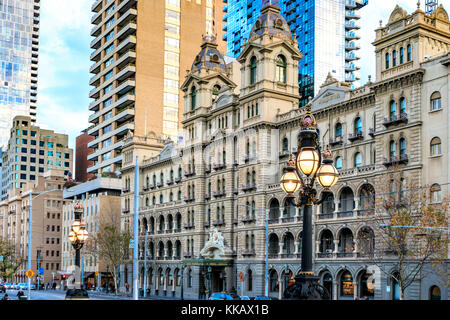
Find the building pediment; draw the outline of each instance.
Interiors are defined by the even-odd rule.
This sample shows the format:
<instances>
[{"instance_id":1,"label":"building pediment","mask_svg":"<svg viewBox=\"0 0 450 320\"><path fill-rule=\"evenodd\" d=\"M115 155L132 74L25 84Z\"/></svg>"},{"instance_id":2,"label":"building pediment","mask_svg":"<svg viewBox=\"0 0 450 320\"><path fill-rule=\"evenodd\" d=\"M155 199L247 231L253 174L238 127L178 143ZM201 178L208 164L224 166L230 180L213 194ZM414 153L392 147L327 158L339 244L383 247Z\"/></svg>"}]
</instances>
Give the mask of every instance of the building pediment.
<instances>
[{"instance_id":1,"label":"building pediment","mask_svg":"<svg viewBox=\"0 0 450 320\"><path fill-rule=\"evenodd\" d=\"M235 83L222 73L213 73L207 75L203 77L200 77L194 74L190 74L186 79L182 85L180 90L187 91L192 81L194 81L202 83L207 83L214 79L218 78L229 87L233 89L237 86Z\"/></svg>"},{"instance_id":2,"label":"building pediment","mask_svg":"<svg viewBox=\"0 0 450 320\"><path fill-rule=\"evenodd\" d=\"M336 85L322 88L312 101L312 109L313 111L325 108L332 105L339 103L345 100L348 89L344 87L340 87Z\"/></svg>"}]
</instances>

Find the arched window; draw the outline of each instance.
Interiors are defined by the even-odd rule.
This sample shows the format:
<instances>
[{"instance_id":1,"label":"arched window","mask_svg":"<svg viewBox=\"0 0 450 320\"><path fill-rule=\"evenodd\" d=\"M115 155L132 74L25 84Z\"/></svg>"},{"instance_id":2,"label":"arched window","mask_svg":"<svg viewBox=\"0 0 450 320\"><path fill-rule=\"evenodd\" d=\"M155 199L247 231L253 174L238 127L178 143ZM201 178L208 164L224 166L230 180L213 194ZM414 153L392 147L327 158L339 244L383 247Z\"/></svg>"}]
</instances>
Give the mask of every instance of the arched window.
<instances>
[{"instance_id":1,"label":"arched window","mask_svg":"<svg viewBox=\"0 0 450 320\"><path fill-rule=\"evenodd\" d=\"M196 88L194 85L191 90L191 110L194 110L196 107L196 97L197 91L196 93Z\"/></svg>"},{"instance_id":2,"label":"arched window","mask_svg":"<svg viewBox=\"0 0 450 320\"><path fill-rule=\"evenodd\" d=\"M250 270L248 270L247 275L247 291L252 291L253 289L253 284L252 271Z\"/></svg>"},{"instance_id":3,"label":"arched window","mask_svg":"<svg viewBox=\"0 0 450 320\"><path fill-rule=\"evenodd\" d=\"M404 62L404 49L402 46L400 49L400 64L403 64Z\"/></svg>"},{"instance_id":4,"label":"arched window","mask_svg":"<svg viewBox=\"0 0 450 320\"><path fill-rule=\"evenodd\" d=\"M279 82L286 83L286 60L284 56L283 55L279 55L276 62L277 68L276 67L277 81Z\"/></svg>"},{"instance_id":5,"label":"arched window","mask_svg":"<svg viewBox=\"0 0 450 320\"><path fill-rule=\"evenodd\" d=\"M335 136L336 138L342 136L342 125L341 123L337 123L335 127Z\"/></svg>"},{"instance_id":6,"label":"arched window","mask_svg":"<svg viewBox=\"0 0 450 320\"><path fill-rule=\"evenodd\" d=\"M215 99L218 95L220 90L220 86L218 85L214 85L212 92L213 98L214 101Z\"/></svg>"},{"instance_id":7,"label":"arched window","mask_svg":"<svg viewBox=\"0 0 450 320\"><path fill-rule=\"evenodd\" d=\"M441 188L439 184L434 184L431 186L430 193L431 200L433 203L437 203L441 202L441 197L440 192L441 194Z\"/></svg>"},{"instance_id":8,"label":"arched window","mask_svg":"<svg viewBox=\"0 0 450 320\"><path fill-rule=\"evenodd\" d=\"M389 53L386 53L385 58L385 69L388 69L390 64L389 59L390 61L390 57Z\"/></svg>"},{"instance_id":9,"label":"arched window","mask_svg":"<svg viewBox=\"0 0 450 320\"><path fill-rule=\"evenodd\" d=\"M170 196L169 197L171 203L173 200L173 192L170 192Z\"/></svg>"},{"instance_id":10,"label":"arched window","mask_svg":"<svg viewBox=\"0 0 450 320\"><path fill-rule=\"evenodd\" d=\"M336 169L342 169L342 159L339 155L338 158L337 156L335 162L336 164Z\"/></svg>"},{"instance_id":11,"label":"arched window","mask_svg":"<svg viewBox=\"0 0 450 320\"><path fill-rule=\"evenodd\" d=\"M278 276L276 271L275 270L271 270L269 278L269 291L272 292L276 292L278 289Z\"/></svg>"},{"instance_id":12,"label":"arched window","mask_svg":"<svg viewBox=\"0 0 450 320\"><path fill-rule=\"evenodd\" d=\"M156 198L154 195L152 198L152 204L155 205L156 203Z\"/></svg>"},{"instance_id":13,"label":"arched window","mask_svg":"<svg viewBox=\"0 0 450 320\"><path fill-rule=\"evenodd\" d=\"M354 130L355 134L358 133L362 133L362 121L360 117L357 117L354 122Z\"/></svg>"},{"instance_id":14,"label":"arched window","mask_svg":"<svg viewBox=\"0 0 450 320\"><path fill-rule=\"evenodd\" d=\"M431 106L431 111L441 110L441 96L440 92L437 92L437 91L433 93L430 98Z\"/></svg>"},{"instance_id":15,"label":"arched window","mask_svg":"<svg viewBox=\"0 0 450 320\"><path fill-rule=\"evenodd\" d=\"M164 203L163 202L163 194L161 194L160 197L160 204Z\"/></svg>"},{"instance_id":16,"label":"arched window","mask_svg":"<svg viewBox=\"0 0 450 320\"><path fill-rule=\"evenodd\" d=\"M345 271L341 276L340 281L340 295L344 297L353 297L354 293L354 289L353 278L349 271Z\"/></svg>"},{"instance_id":17,"label":"arched window","mask_svg":"<svg viewBox=\"0 0 450 320\"><path fill-rule=\"evenodd\" d=\"M441 155L441 141L439 137L435 137L431 140L430 147L430 152L431 156L436 156Z\"/></svg>"},{"instance_id":18,"label":"arched window","mask_svg":"<svg viewBox=\"0 0 450 320\"><path fill-rule=\"evenodd\" d=\"M399 141L400 147L400 156L402 156L406 154L406 140L403 138L402 137Z\"/></svg>"},{"instance_id":19,"label":"arched window","mask_svg":"<svg viewBox=\"0 0 450 320\"><path fill-rule=\"evenodd\" d=\"M395 49L393 52L393 66L394 68L397 64L397 52Z\"/></svg>"},{"instance_id":20,"label":"arched window","mask_svg":"<svg viewBox=\"0 0 450 320\"><path fill-rule=\"evenodd\" d=\"M257 60L255 56L253 56L250 61L250 84L253 85L256 81L257 64Z\"/></svg>"},{"instance_id":21,"label":"arched window","mask_svg":"<svg viewBox=\"0 0 450 320\"><path fill-rule=\"evenodd\" d=\"M178 193L178 200L181 200L182 196L181 190L179 190Z\"/></svg>"},{"instance_id":22,"label":"arched window","mask_svg":"<svg viewBox=\"0 0 450 320\"><path fill-rule=\"evenodd\" d=\"M391 101L390 102L390 120L394 120L396 116L397 112L396 106L396 102L393 100Z\"/></svg>"},{"instance_id":23,"label":"arched window","mask_svg":"<svg viewBox=\"0 0 450 320\"><path fill-rule=\"evenodd\" d=\"M288 146L288 138L286 137L284 137L282 143L282 150L284 151L288 151L289 147Z\"/></svg>"},{"instance_id":24,"label":"arched window","mask_svg":"<svg viewBox=\"0 0 450 320\"><path fill-rule=\"evenodd\" d=\"M406 99L402 97L400 100L400 115L404 116L405 114L406 116Z\"/></svg>"},{"instance_id":25,"label":"arched window","mask_svg":"<svg viewBox=\"0 0 450 320\"><path fill-rule=\"evenodd\" d=\"M439 287L434 285L430 287L430 300L441 300L441 291Z\"/></svg>"},{"instance_id":26,"label":"arched window","mask_svg":"<svg viewBox=\"0 0 450 320\"><path fill-rule=\"evenodd\" d=\"M391 140L390 143L390 156L391 158L396 156L396 144L394 140Z\"/></svg>"},{"instance_id":27,"label":"arched window","mask_svg":"<svg viewBox=\"0 0 450 320\"><path fill-rule=\"evenodd\" d=\"M360 152L357 152L354 157L354 165L355 167L359 167L362 166L362 156Z\"/></svg>"},{"instance_id":28,"label":"arched window","mask_svg":"<svg viewBox=\"0 0 450 320\"><path fill-rule=\"evenodd\" d=\"M407 60L408 62L412 60L412 46L409 44L407 47Z\"/></svg>"}]
</instances>

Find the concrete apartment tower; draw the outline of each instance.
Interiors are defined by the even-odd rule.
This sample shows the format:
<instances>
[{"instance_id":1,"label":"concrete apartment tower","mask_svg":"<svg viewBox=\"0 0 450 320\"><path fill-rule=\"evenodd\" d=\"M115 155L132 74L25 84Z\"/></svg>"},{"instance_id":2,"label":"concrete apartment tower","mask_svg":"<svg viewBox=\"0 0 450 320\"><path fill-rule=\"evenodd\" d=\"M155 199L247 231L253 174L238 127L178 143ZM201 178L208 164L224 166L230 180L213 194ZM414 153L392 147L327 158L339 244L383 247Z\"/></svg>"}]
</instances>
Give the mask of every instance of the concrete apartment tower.
<instances>
[{"instance_id":1,"label":"concrete apartment tower","mask_svg":"<svg viewBox=\"0 0 450 320\"><path fill-rule=\"evenodd\" d=\"M1 200L7 199L12 190L21 188L28 182L36 183L38 176L42 176L47 171L53 169L62 169L66 181L73 167L73 150L68 147L68 135L56 133L54 131L42 129L32 123L32 119L27 116L16 116L12 121L12 127L8 136L10 136L7 147L2 153L3 168L1 177L2 181Z\"/></svg>"},{"instance_id":2,"label":"concrete apartment tower","mask_svg":"<svg viewBox=\"0 0 450 320\"><path fill-rule=\"evenodd\" d=\"M0 2L0 27L2 31L0 34L0 62L1 69L0 76L0 147L5 146L8 142L12 119L17 115L24 115L31 116L32 122L36 123L37 105L38 60L39 52L40 7L40 0L11 0Z\"/></svg>"},{"instance_id":3,"label":"concrete apartment tower","mask_svg":"<svg viewBox=\"0 0 450 320\"><path fill-rule=\"evenodd\" d=\"M87 145L95 151L87 157L95 163L87 169L88 173L116 172L121 170L123 139L128 132L132 132L136 135L170 138L177 142L182 114L179 110L183 103L183 96L179 88L184 78L185 70L190 69L193 57L197 52L202 40L202 35L222 32L222 12L223 2L219 0L169 0L147 1L125 0L97 0L92 6L94 26L90 34L94 37L90 47L95 50L90 57L93 62L90 72L94 74L90 81L90 85L94 86L89 95L93 100L89 108L93 113L88 119L92 125L87 133L95 138ZM219 45L225 47L224 41ZM219 33L218 38L223 38Z\"/></svg>"}]
</instances>

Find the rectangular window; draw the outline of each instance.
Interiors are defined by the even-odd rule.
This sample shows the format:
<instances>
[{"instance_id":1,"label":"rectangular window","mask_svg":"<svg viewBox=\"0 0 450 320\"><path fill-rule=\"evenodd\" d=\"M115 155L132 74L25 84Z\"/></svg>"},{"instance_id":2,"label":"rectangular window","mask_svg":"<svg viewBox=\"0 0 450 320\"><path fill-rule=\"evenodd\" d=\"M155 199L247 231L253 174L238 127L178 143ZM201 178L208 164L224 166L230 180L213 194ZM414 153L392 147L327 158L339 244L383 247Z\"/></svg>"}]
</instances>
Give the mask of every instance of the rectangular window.
<instances>
[{"instance_id":1,"label":"rectangular window","mask_svg":"<svg viewBox=\"0 0 450 320\"><path fill-rule=\"evenodd\" d=\"M115 5L113 3L107 10L107 15L111 14L114 10L115 9Z\"/></svg>"},{"instance_id":2,"label":"rectangular window","mask_svg":"<svg viewBox=\"0 0 450 320\"><path fill-rule=\"evenodd\" d=\"M35 137L36 135L36 131L31 131L30 134L31 132L31 137Z\"/></svg>"},{"instance_id":3,"label":"rectangular window","mask_svg":"<svg viewBox=\"0 0 450 320\"><path fill-rule=\"evenodd\" d=\"M50 157L53 157L53 151L48 151L48 154L46 154Z\"/></svg>"},{"instance_id":4,"label":"rectangular window","mask_svg":"<svg viewBox=\"0 0 450 320\"><path fill-rule=\"evenodd\" d=\"M37 146L36 145L36 140L31 140L31 145Z\"/></svg>"},{"instance_id":5,"label":"rectangular window","mask_svg":"<svg viewBox=\"0 0 450 320\"><path fill-rule=\"evenodd\" d=\"M113 71L111 71L105 75L105 81L109 80L113 75Z\"/></svg>"},{"instance_id":6,"label":"rectangular window","mask_svg":"<svg viewBox=\"0 0 450 320\"><path fill-rule=\"evenodd\" d=\"M45 142L44 141L40 141L39 144L40 147L44 147L45 146Z\"/></svg>"},{"instance_id":7,"label":"rectangular window","mask_svg":"<svg viewBox=\"0 0 450 320\"><path fill-rule=\"evenodd\" d=\"M164 93L164 102L173 103L178 104L178 95L176 94L168 93Z\"/></svg>"},{"instance_id":8,"label":"rectangular window","mask_svg":"<svg viewBox=\"0 0 450 320\"><path fill-rule=\"evenodd\" d=\"M27 153L27 148L21 148L21 152L23 153Z\"/></svg>"},{"instance_id":9,"label":"rectangular window","mask_svg":"<svg viewBox=\"0 0 450 320\"><path fill-rule=\"evenodd\" d=\"M107 107L112 104L113 100L112 97L110 98L104 102L104 107Z\"/></svg>"},{"instance_id":10,"label":"rectangular window","mask_svg":"<svg viewBox=\"0 0 450 320\"><path fill-rule=\"evenodd\" d=\"M179 68L167 65L164 66L165 70L164 68L165 75L168 75L178 77L178 74Z\"/></svg>"},{"instance_id":11,"label":"rectangular window","mask_svg":"<svg viewBox=\"0 0 450 320\"><path fill-rule=\"evenodd\" d=\"M114 17L110 19L106 24L106 28L109 28L114 22Z\"/></svg>"},{"instance_id":12,"label":"rectangular window","mask_svg":"<svg viewBox=\"0 0 450 320\"><path fill-rule=\"evenodd\" d=\"M22 139L22 144L27 144L27 139Z\"/></svg>"},{"instance_id":13,"label":"rectangular window","mask_svg":"<svg viewBox=\"0 0 450 320\"><path fill-rule=\"evenodd\" d=\"M65 153L64 157L65 159L69 159L70 157L69 153Z\"/></svg>"},{"instance_id":14,"label":"rectangular window","mask_svg":"<svg viewBox=\"0 0 450 320\"><path fill-rule=\"evenodd\" d=\"M112 110L110 111L106 114L104 115L104 119L105 121L112 117Z\"/></svg>"},{"instance_id":15,"label":"rectangular window","mask_svg":"<svg viewBox=\"0 0 450 320\"><path fill-rule=\"evenodd\" d=\"M56 156L57 158L61 158L61 152L56 152Z\"/></svg>"},{"instance_id":16,"label":"rectangular window","mask_svg":"<svg viewBox=\"0 0 450 320\"><path fill-rule=\"evenodd\" d=\"M48 142L48 148L54 148L54 143L52 142Z\"/></svg>"},{"instance_id":17,"label":"rectangular window","mask_svg":"<svg viewBox=\"0 0 450 320\"><path fill-rule=\"evenodd\" d=\"M39 155L44 155L44 150L39 150Z\"/></svg>"},{"instance_id":18,"label":"rectangular window","mask_svg":"<svg viewBox=\"0 0 450 320\"><path fill-rule=\"evenodd\" d=\"M114 44L111 44L110 46L106 48L105 53L105 55L109 54L114 48Z\"/></svg>"},{"instance_id":19,"label":"rectangular window","mask_svg":"<svg viewBox=\"0 0 450 320\"><path fill-rule=\"evenodd\" d=\"M112 57L106 61L105 64L105 68L109 67L112 63L113 65L114 59L114 57Z\"/></svg>"},{"instance_id":20,"label":"rectangular window","mask_svg":"<svg viewBox=\"0 0 450 320\"><path fill-rule=\"evenodd\" d=\"M53 160L49 160L51 159L47 160L47 165L53 165Z\"/></svg>"},{"instance_id":21,"label":"rectangular window","mask_svg":"<svg viewBox=\"0 0 450 320\"><path fill-rule=\"evenodd\" d=\"M178 39L170 38L166 37L165 40L165 45L170 47L179 48L179 44L180 44Z\"/></svg>"},{"instance_id":22,"label":"rectangular window","mask_svg":"<svg viewBox=\"0 0 450 320\"><path fill-rule=\"evenodd\" d=\"M179 82L175 80L165 79L164 82L164 87L168 89L173 89L178 90L179 86Z\"/></svg>"},{"instance_id":23,"label":"rectangular window","mask_svg":"<svg viewBox=\"0 0 450 320\"><path fill-rule=\"evenodd\" d=\"M39 164L44 164L44 159L39 159Z\"/></svg>"},{"instance_id":24,"label":"rectangular window","mask_svg":"<svg viewBox=\"0 0 450 320\"><path fill-rule=\"evenodd\" d=\"M165 26L165 31L166 31L173 34L178 35L180 34L180 30L179 26L172 24L170 24L166 23Z\"/></svg>"},{"instance_id":25,"label":"rectangular window","mask_svg":"<svg viewBox=\"0 0 450 320\"><path fill-rule=\"evenodd\" d=\"M180 19L180 13L172 10L166 9L165 14L166 19L171 19L179 21Z\"/></svg>"},{"instance_id":26,"label":"rectangular window","mask_svg":"<svg viewBox=\"0 0 450 320\"><path fill-rule=\"evenodd\" d=\"M108 33L105 37L105 42L106 42L113 38L114 34L114 31L112 31Z\"/></svg>"},{"instance_id":27,"label":"rectangular window","mask_svg":"<svg viewBox=\"0 0 450 320\"><path fill-rule=\"evenodd\" d=\"M111 124L109 125L105 127L104 126L103 133L105 134L111 131L112 129L112 125Z\"/></svg>"},{"instance_id":28,"label":"rectangular window","mask_svg":"<svg viewBox=\"0 0 450 320\"><path fill-rule=\"evenodd\" d=\"M27 132L29 131L25 130L22 130L22 134L26 136L28 133Z\"/></svg>"},{"instance_id":29,"label":"rectangular window","mask_svg":"<svg viewBox=\"0 0 450 320\"><path fill-rule=\"evenodd\" d=\"M109 92L113 89L113 85L111 82L111 84L106 87L105 86L104 93L105 94Z\"/></svg>"}]
</instances>

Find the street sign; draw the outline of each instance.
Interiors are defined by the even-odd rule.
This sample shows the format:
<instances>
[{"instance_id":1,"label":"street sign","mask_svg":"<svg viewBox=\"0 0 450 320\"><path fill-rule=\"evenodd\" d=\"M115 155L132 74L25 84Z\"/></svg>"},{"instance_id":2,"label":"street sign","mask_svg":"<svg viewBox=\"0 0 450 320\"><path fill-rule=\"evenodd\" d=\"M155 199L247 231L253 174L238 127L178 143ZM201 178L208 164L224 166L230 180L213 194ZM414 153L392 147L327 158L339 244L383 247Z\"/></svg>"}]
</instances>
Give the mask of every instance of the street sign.
<instances>
[{"instance_id":1,"label":"street sign","mask_svg":"<svg viewBox=\"0 0 450 320\"><path fill-rule=\"evenodd\" d=\"M244 274L245 273L241 272L239 274L239 280L240 282L244 282Z\"/></svg>"},{"instance_id":2,"label":"street sign","mask_svg":"<svg viewBox=\"0 0 450 320\"><path fill-rule=\"evenodd\" d=\"M95 276L97 277L98 276L98 272L95 272Z\"/></svg>"},{"instance_id":3,"label":"street sign","mask_svg":"<svg viewBox=\"0 0 450 320\"><path fill-rule=\"evenodd\" d=\"M44 273L44 268L39 268L39 275L43 275Z\"/></svg>"},{"instance_id":4,"label":"street sign","mask_svg":"<svg viewBox=\"0 0 450 320\"><path fill-rule=\"evenodd\" d=\"M34 276L34 272L30 269L26 272L26 276L30 279Z\"/></svg>"},{"instance_id":5,"label":"street sign","mask_svg":"<svg viewBox=\"0 0 450 320\"><path fill-rule=\"evenodd\" d=\"M129 247L130 249L134 249L134 239L130 239Z\"/></svg>"}]
</instances>

